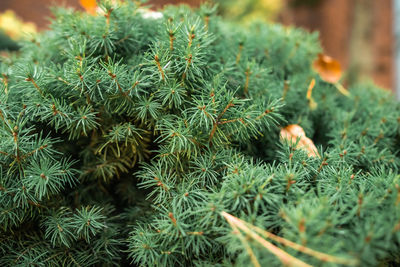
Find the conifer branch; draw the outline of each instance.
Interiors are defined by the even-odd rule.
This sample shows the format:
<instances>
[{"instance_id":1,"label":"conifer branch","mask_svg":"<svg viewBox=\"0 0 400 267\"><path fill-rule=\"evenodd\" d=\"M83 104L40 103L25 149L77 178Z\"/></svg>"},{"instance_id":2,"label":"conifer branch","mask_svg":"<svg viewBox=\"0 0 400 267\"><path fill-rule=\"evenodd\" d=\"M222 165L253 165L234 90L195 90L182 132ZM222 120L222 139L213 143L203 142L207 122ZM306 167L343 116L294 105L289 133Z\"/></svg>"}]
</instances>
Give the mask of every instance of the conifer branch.
<instances>
[{"instance_id":1,"label":"conifer branch","mask_svg":"<svg viewBox=\"0 0 400 267\"><path fill-rule=\"evenodd\" d=\"M25 79L27 81L32 83L39 93L43 96L44 96L42 91L41 88L40 88L32 77L29 77Z\"/></svg>"},{"instance_id":2,"label":"conifer branch","mask_svg":"<svg viewBox=\"0 0 400 267\"><path fill-rule=\"evenodd\" d=\"M163 82L165 79L165 75L163 70L160 64L159 58L158 55L155 55L154 58L155 61L158 69L161 75Z\"/></svg>"},{"instance_id":3,"label":"conifer branch","mask_svg":"<svg viewBox=\"0 0 400 267\"><path fill-rule=\"evenodd\" d=\"M6 96L8 93L8 76L6 74L2 73L3 78L1 78L2 81L5 87L4 88Z\"/></svg>"},{"instance_id":4,"label":"conifer branch","mask_svg":"<svg viewBox=\"0 0 400 267\"><path fill-rule=\"evenodd\" d=\"M228 221L235 226L243 231L247 234L252 238L258 242L281 260L282 264L287 265L306 267L310 267L312 265L309 265L285 252L271 243L262 238L254 232L249 229L242 221L225 212L222 212L221 215Z\"/></svg>"}]
</instances>

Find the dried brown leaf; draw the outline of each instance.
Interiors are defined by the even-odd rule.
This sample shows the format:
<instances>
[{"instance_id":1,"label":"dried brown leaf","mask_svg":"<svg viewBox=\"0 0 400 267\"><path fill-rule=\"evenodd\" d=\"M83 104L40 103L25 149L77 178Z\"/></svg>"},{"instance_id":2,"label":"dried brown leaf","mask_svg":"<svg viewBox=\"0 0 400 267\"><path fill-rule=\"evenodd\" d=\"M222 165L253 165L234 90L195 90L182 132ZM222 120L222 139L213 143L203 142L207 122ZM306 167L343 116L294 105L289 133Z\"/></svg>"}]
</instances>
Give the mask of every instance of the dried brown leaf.
<instances>
[{"instance_id":1,"label":"dried brown leaf","mask_svg":"<svg viewBox=\"0 0 400 267\"><path fill-rule=\"evenodd\" d=\"M315 69L323 80L329 83L333 83L333 84L337 83L340 79L342 74L340 63L336 60L329 56L322 54L318 54L318 56L317 60L315 60L313 65Z\"/></svg>"},{"instance_id":2,"label":"dried brown leaf","mask_svg":"<svg viewBox=\"0 0 400 267\"><path fill-rule=\"evenodd\" d=\"M297 139L297 138L301 138L297 144L296 148L305 150L308 154L309 157L321 157L318 153L317 149L312 140L307 137L303 129L303 128L296 124L291 124L281 129L280 135L283 140L287 140L293 143L296 143Z\"/></svg>"}]
</instances>

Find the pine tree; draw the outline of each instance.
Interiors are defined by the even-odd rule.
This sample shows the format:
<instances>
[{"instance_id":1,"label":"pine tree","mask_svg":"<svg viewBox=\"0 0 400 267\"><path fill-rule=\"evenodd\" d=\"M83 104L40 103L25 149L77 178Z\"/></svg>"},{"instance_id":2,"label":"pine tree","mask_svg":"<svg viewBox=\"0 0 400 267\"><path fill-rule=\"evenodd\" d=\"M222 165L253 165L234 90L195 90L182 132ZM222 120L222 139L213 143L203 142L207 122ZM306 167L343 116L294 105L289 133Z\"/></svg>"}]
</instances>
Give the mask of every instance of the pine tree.
<instances>
[{"instance_id":1,"label":"pine tree","mask_svg":"<svg viewBox=\"0 0 400 267\"><path fill-rule=\"evenodd\" d=\"M59 7L55 9L51 29L22 44L20 53L1 61L0 107L0 266L102 266L131 264L141 266L248 266L250 262L249 250L223 216L225 212L286 239L323 253L351 260L361 266L398 263L400 232L399 141L400 107L390 94L369 83L349 88L350 96L342 95L333 84L323 81L311 66L320 50L317 34L278 25L255 23L246 28L223 20L215 15L215 7L206 5L194 11L186 7L168 7L157 17L150 17L137 2L104 1L99 4L100 10L96 16ZM280 129L292 124L300 125L317 146L319 156L310 156L295 143L281 140ZM248 241L261 266L281 266L280 260L247 236ZM289 254L309 264L330 266L334 264L282 246ZM316 84L312 93L313 105L307 98L307 91L313 78Z\"/></svg>"}]
</instances>

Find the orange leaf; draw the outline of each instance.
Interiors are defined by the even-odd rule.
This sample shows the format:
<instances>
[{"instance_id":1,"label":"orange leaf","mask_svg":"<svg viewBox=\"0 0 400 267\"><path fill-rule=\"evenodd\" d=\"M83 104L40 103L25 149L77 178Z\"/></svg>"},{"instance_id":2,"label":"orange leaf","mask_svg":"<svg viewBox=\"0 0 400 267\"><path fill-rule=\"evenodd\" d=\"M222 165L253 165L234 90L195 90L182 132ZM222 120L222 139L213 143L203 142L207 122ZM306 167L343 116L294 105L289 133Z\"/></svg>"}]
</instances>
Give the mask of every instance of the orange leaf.
<instances>
[{"instance_id":1,"label":"orange leaf","mask_svg":"<svg viewBox=\"0 0 400 267\"><path fill-rule=\"evenodd\" d=\"M80 4L86 11L88 13L93 15L96 14L97 5L97 1L95 0L80 0Z\"/></svg>"},{"instance_id":2,"label":"orange leaf","mask_svg":"<svg viewBox=\"0 0 400 267\"><path fill-rule=\"evenodd\" d=\"M336 60L331 57L328 56L323 54L318 54L318 59L314 61L314 65L313 63L314 68L318 73L323 80L329 83L336 83L340 80L342 72L341 69L340 63Z\"/></svg>"},{"instance_id":3,"label":"orange leaf","mask_svg":"<svg viewBox=\"0 0 400 267\"><path fill-rule=\"evenodd\" d=\"M309 157L320 157L316 148L312 140L307 137L303 129L303 128L296 124L292 124L284 128L282 128L280 134L282 139L287 140L293 143L297 142L297 138L300 138L296 148L301 149L307 151Z\"/></svg>"}]
</instances>

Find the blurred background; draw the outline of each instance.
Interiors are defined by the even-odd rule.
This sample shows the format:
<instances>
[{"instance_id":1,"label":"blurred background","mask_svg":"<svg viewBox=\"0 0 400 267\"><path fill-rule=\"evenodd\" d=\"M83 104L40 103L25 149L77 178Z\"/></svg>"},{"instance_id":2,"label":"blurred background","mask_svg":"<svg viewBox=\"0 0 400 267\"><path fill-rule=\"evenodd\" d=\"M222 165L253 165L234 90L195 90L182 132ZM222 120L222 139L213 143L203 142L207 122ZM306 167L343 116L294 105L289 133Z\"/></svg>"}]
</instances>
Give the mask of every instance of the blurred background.
<instances>
[{"instance_id":1,"label":"blurred background","mask_svg":"<svg viewBox=\"0 0 400 267\"><path fill-rule=\"evenodd\" d=\"M372 80L380 86L400 96L400 81L395 78L400 76L396 74L400 67L400 58L396 52L396 32L400 32L400 19L395 14L400 14L400 0L246 0L213 0L212 2L218 3L219 13L227 18L245 24L255 20L263 20L269 22L277 22L304 28L310 31L319 31L324 53L338 60L345 71L345 81L348 86L355 82ZM48 28L48 19L51 15L49 7L56 4L61 4L78 9L82 9L78 0L0 0L0 30L8 36L1 36L0 42L8 43L10 48L14 49L12 41L21 38L21 32L34 32ZM198 6L205 1L197 0L151 0L147 2L156 9L168 4L178 4L183 3L193 6Z\"/></svg>"}]
</instances>

